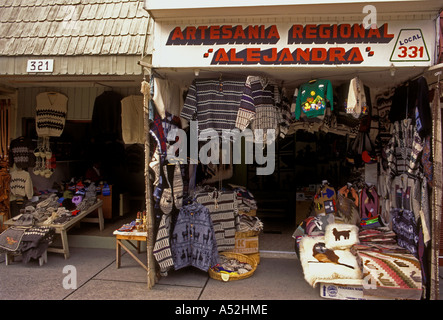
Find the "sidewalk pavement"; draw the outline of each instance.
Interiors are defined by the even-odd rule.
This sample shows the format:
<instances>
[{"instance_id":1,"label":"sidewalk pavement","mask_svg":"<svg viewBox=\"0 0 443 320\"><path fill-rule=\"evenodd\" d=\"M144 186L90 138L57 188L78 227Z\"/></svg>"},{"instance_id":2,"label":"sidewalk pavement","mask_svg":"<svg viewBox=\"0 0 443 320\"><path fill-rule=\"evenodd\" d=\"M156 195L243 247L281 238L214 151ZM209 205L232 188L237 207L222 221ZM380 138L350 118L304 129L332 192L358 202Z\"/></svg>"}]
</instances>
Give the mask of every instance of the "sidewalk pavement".
<instances>
[{"instance_id":1,"label":"sidewalk pavement","mask_svg":"<svg viewBox=\"0 0 443 320\"><path fill-rule=\"evenodd\" d=\"M195 300L321 300L319 288L313 288L304 280L301 265L297 258L286 258L262 257L254 275L249 278L237 281L225 282L212 279L207 273L192 267L185 268L177 271L170 271L168 276L161 278L151 291L147 287L147 275L145 270L134 261L130 255L122 250L121 267L117 269L115 261L117 256L114 249L72 247L70 259L65 260L62 254L48 252L47 263L40 267L37 260L32 260L26 264L21 261L21 257L16 257L13 263L6 267L4 255L0 255L0 300ZM146 261L146 253L141 252L139 256L141 261Z\"/></svg>"}]
</instances>

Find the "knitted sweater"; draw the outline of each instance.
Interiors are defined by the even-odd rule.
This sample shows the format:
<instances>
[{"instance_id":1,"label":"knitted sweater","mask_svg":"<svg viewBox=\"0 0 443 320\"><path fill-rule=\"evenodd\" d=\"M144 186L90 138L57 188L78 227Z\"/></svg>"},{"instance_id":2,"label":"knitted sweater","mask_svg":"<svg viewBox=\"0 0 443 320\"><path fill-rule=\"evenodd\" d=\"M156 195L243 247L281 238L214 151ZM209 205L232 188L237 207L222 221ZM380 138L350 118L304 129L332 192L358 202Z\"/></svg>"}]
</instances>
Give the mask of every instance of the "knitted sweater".
<instances>
[{"instance_id":1,"label":"knitted sweater","mask_svg":"<svg viewBox=\"0 0 443 320\"><path fill-rule=\"evenodd\" d=\"M300 86L299 93L297 97L296 103L295 118L299 120L302 110L308 118L313 118L319 116L324 115L327 103L329 103L332 111L333 107L333 91L331 82L328 80L313 80Z\"/></svg>"},{"instance_id":2,"label":"knitted sweater","mask_svg":"<svg viewBox=\"0 0 443 320\"><path fill-rule=\"evenodd\" d=\"M15 164L17 168L27 169L29 167L33 167L35 164L35 157L33 153L33 149L32 142L28 139L24 137L19 137L19 138L12 140L10 144L9 157L9 166L11 167Z\"/></svg>"},{"instance_id":3,"label":"knitted sweater","mask_svg":"<svg viewBox=\"0 0 443 320\"><path fill-rule=\"evenodd\" d=\"M51 136L58 137L62 134L65 124L67 113L67 103L68 99L64 94L53 92L43 92L36 96L37 103L36 110L36 130L38 136Z\"/></svg>"},{"instance_id":4,"label":"knitted sweater","mask_svg":"<svg viewBox=\"0 0 443 320\"><path fill-rule=\"evenodd\" d=\"M11 196L11 200L15 200L17 196L18 197L25 197L25 196L29 199L31 199L33 195L33 186L31 178L29 172L22 170L14 170L10 172L11 178L10 184Z\"/></svg>"}]
</instances>

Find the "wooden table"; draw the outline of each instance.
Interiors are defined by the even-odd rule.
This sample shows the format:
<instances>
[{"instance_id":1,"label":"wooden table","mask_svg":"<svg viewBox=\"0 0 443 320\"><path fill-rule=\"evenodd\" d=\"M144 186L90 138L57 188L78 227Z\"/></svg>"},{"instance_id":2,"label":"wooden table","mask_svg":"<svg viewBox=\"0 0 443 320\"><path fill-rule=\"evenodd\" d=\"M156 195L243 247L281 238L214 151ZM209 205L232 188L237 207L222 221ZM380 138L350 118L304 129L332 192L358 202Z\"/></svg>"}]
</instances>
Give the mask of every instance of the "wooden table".
<instances>
[{"instance_id":1,"label":"wooden table","mask_svg":"<svg viewBox=\"0 0 443 320\"><path fill-rule=\"evenodd\" d=\"M121 265L121 248L128 252L133 259L141 266L147 271L148 271L147 265L139 260L137 256L135 256L133 252L126 247L122 241L125 240L135 249L137 250L137 253L140 253L140 242L147 242L147 232L123 232L115 231L113 233L116 237L116 265L119 269ZM130 241L137 241L137 246L136 246Z\"/></svg>"},{"instance_id":2,"label":"wooden table","mask_svg":"<svg viewBox=\"0 0 443 320\"><path fill-rule=\"evenodd\" d=\"M81 221L86 222L98 223L101 232L104 228L104 221L102 207L102 200L98 199L97 198L97 202L86 210L82 211L68 221L62 224L50 224L49 226L54 228L56 234L60 234L62 243L62 248L50 247L46 250L50 252L60 253L64 254L65 259L69 259L70 254L67 233L71 228ZM98 213L98 218L86 218L89 214L95 211L96 209ZM13 226L15 222L11 219L7 220L4 225ZM35 224L38 226L43 224L39 224Z\"/></svg>"}]
</instances>

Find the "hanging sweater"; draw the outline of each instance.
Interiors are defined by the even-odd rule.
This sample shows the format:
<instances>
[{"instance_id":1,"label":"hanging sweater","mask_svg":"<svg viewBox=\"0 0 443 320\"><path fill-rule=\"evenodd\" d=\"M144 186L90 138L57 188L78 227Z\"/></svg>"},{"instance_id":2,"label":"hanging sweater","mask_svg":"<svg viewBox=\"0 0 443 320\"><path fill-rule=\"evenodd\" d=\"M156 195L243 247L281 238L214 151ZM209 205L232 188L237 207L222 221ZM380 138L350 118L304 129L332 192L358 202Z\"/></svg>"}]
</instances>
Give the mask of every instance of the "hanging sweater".
<instances>
[{"instance_id":1,"label":"hanging sweater","mask_svg":"<svg viewBox=\"0 0 443 320\"><path fill-rule=\"evenodd\" d=\"M33 167L35 164L35 157L33 151L33 147L32 142L28 139L24 137L19 137L19 138L12 140L10 144L9 157L9 166L11 167L15 164L17 168L27 169L29 167Z\"/></svg>"},{"instance_id":2,"label":"hanging sweater","mask_svg":"<svg viewBox=\"0 0 443 320\"><path fill-rule=\"evenodd\" d=\"M328 103L333 111L333 91L331 82L328 80L320 80L313 80L307 83L301 85L298 94L296 102L295 118L299 121L302 110L308 118L313 118L324 115Z\"/></svg>"},{"instance_id":3,"label":"hanging sweater","mask_svg":"<svg viewBox=\"0 0 443 320\"><path fill-rule=\"evenodd\" d=\"M48 136L59 137L62 133L64 128L67 115L67 103L68 99L64 94L53 92L44 92L37 95L36 98L36 131L38 136Z\"/></svg>"},{"instance_id":4,"label":"hanging sweater","mask_svg":"<svg viewBox=\"0 0 443 320\"><path fill-rule=\"evenodd\" d=\"M122 138L121 105L122 96L116 92L110 91L106 91L95 98L91 122L91 131L92 137L106 141L120 140Z\"/></svg>"},{"instance_id":5,"label":"hanging sweater","mask_svg":"<svg viewBox=\"0 0 443 320\"><path fill-rule=\"evenodd\" d=\"M412 178L416 175L419 165L419 159L420 155L423 150L423 142L415 128L411 119L403 119L405 120L395 122L392 127L392 136L388 144L386 145L385 150L387 156L388 164L387 172L390 176L392 178L403 173L408 173Z\"/></svg>"},{"instance_id":6,"label":"hanging sweater","mask_svg":"<svg viewBox=\"0 0 443 320\"><path fill-rule=\"evenodd\" d=\"M253 129L278 129L278 125L280 121L280 114L277 109L276 104L280 102L280 97L278 87L274 81L263 77L253 76L249 76L246 81L242 95L236 121L236 127L243 131L252 121L253 123Z\"/></svg>"},{"instance_id":7,"label":"hanging sweater","mask_svg":"<svg viewBox=\"0 0 443 320\"><path fill-rule=\"evenodd\" d=\"M368 115L369 113L367 100L370 100L370 96L366 98L365 88L361 80L357 77L350 80L349 89L347 100L346 111L347 114L351 114L355 118L360 118L361 116Z\"/></svg>"},{"instance_id":8,"label":"hanging sweater","mask_svg":"<svg viewBox=\"0 0 443 320\"><path fill-rule=\"evenodd\" d=\"M121 100L121 109L122 131L122 137L125 144L144 144L144 124L143 105L143 101L144 97L140 95L131 95L126 97Z\"/></svg>"},{"instance_id":9,"label":"hanging sweater","mask_svg":"<svg viewBox=\"0 0 443 320\"><path fill-rule=\"evenodd\" d=\"M218 263L218 253L213 226L208 208L198 203L194 203L181 207L171 238L171 248L175 271L188 266L193 266L203 271L207 272L210 267Z\"/></svg>"}]
</instances>

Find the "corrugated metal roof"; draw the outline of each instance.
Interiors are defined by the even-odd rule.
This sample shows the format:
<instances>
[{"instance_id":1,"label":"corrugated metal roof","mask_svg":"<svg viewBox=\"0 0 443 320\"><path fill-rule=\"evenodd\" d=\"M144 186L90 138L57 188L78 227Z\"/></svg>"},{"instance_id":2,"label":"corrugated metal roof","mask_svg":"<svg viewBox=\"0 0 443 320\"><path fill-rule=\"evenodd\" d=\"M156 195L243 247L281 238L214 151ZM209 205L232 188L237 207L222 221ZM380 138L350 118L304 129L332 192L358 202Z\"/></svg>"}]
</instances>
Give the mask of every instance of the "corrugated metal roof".
<instances>
[{"instance_id":1,"label":"corrugated metal roof","mask_svg":"<svg viewBox=\"0 0 443 320\"><path fill-rule=\"evenodd\" d=\"M39 56L43 55L50 56L66 55L70 56L83 55L113 55L118 54L141 55L148 22L148 14L143 8L143 0L2 0L0 4L0 56L16 56L20 55Z\"/></svg>"}]
</instances>

